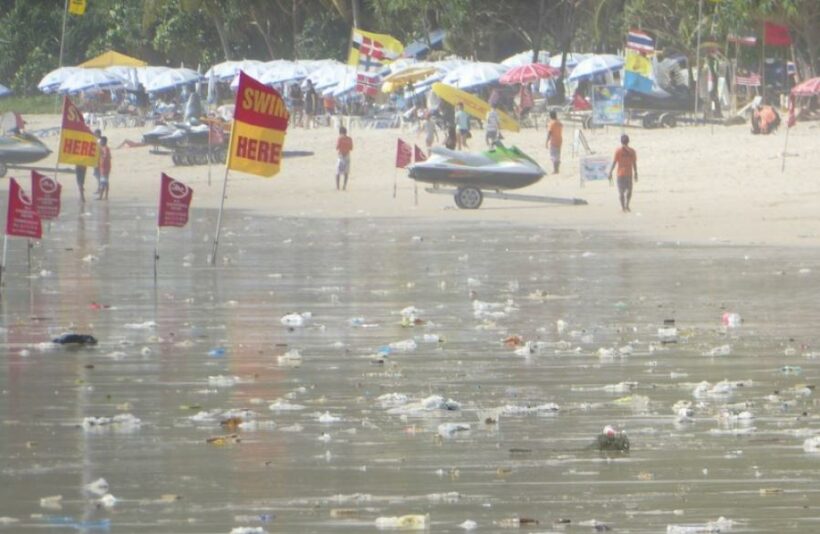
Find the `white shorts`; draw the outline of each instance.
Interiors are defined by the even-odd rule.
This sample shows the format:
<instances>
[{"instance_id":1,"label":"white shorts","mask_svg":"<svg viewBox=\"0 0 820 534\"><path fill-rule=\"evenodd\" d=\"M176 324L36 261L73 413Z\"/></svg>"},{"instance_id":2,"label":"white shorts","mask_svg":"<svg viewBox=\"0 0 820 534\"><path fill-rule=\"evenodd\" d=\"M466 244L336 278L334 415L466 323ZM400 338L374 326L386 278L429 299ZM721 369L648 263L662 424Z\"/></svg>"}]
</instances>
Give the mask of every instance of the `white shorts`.
<instances>
[{"instance_id":1,"label":"white shorts","mask_svg":"<svg viewBox=\"0 0 820 534\"><path fill-rule=\"evenodd\" d=\"M350 156L339 156L337 163L337 174L348 174L350 167Z\"/></svg>"},{"instance_id":2,"label":"white shorts","mask_svg":"<svg viewBox=\"0 0 820 534\"><path fill-rule=\"evenodd\" d=\"M550 146L549 151L551 160L555 163L560 162L561 147L559 146Z\"/></svg>"}]
</instances>

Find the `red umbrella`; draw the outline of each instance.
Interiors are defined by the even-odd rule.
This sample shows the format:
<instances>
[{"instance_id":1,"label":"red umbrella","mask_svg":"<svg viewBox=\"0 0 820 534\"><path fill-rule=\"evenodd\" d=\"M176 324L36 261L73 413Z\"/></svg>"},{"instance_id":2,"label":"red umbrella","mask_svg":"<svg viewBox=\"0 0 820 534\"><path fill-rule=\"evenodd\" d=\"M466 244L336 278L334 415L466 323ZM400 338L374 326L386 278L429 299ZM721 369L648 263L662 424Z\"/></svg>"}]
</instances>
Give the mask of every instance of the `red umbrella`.
<instances>
[{"instance_id":1,"label":"red umbrella","mask_svg":"<svg viewBox=\"0 0 820 534\"><path fill-rule=\"evenodd\" d=\"M540 63L535 63L526 65L514 67L508 70L498 81L502 84L508 85L521 84L525 84L534 82L540 79L555 77L560 74L560 70Z\"/></svg>"},{"instance_id":2,"label":"red umbrella","mask_svg":"<svg viewBox=\"0 0 820 534\"><path fill-rule=\"evenodd\" d=\"M815 77L800 83L791 90L791 95L803 97L809 96L820 95L820 77Z\"/></svg>"}]
</instances>

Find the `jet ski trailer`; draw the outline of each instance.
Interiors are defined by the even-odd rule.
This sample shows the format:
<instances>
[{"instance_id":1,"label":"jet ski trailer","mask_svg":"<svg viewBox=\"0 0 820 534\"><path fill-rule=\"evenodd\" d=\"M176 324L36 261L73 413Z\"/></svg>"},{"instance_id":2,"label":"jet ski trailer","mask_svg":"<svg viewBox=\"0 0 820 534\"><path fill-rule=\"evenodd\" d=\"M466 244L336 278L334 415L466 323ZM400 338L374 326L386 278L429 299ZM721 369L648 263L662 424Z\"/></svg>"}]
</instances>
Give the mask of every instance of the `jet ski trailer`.
<instances>
[{"instance_id":1,"label":"jet ski trailer","mask_svg":"<svg viewBox=\"0 0 820 534\"><path fill-rule=\"evenodd\" d=\"M416 163L408 168L409 177L417 181L432 184L426 191L436 194L453 194L456 205L462 209L476 209L480 207L484 197L512 200L568 204L587 204L584 200L504 193L501 191L523 188L537 183L546 173L535 161L515 147L507 148L497 143L495 148L480 154L476 154L451 150L439 147L432 148L430 157L425 161Z\"/></svg>"}]
</instances>

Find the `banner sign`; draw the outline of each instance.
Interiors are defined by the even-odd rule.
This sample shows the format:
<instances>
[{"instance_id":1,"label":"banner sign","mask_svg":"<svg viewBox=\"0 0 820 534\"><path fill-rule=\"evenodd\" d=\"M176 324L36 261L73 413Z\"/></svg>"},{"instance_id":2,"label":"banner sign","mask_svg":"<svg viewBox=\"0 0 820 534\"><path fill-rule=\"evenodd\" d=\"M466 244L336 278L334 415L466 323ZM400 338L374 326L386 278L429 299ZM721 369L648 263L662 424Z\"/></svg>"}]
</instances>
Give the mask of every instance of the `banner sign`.
<instances>
[{"instance_id":1,"label":"banner sign","mask_svg":"<svg viewBox=\"0 0 820 534\"><path fill-rule=\"evenodd\" d=\"M270 178L279 172L283 145L288 123L289 115L284 101L279 93L241 71L235 105L234 122L231 134L230 145L226 168Z\"/></svg>"},{"instance_id":2,"label":"banner sign","mask_svg":"<svg viewBox=\"0 0 820 534\"><path fill-rule=\"evenodd\" d=\"M9 192L6 231L5 235L38 239L42 238L42 227L40 217L35 210L31 201L14 178L10 178L9 183Z\"/></svg>"},{"instance_id":3,"label":"banner sign","mask_svg":"<svg viewBox=\"0 0 820 534\"><path fill-rule=\"evenodd\" d=\"M193 194L193 190L181 182L173 179L164 173L162 173L161 182L161 187L158 218L158 226L184 227L188 222L190 206Z\"/></svg>"},{"instance_id":4,"label":"banner sign","mask_svg":"<svg viewBox=\"0 0 820 534\"><path fill-rule=\"evenodd\" d=\"M55 219L59 217L61 206L61 184L51 177L43 175L32 169L31 174L31 186L33 207L41 219Z\"/></svg>"},{"instance_id":5,"label":"banner sign","mask_svg":"<svg viewBox=\"0 0 820 534\"><path fill-rule=\"evenodd\" d=\"M593 123L597 125L612 124L621 125L625 123L624 100L624 96L625 92L623 87L611 85L601 85L597 86L592 86Z\"/></svg>"},{"instance_id":6,"label":"banner sign","mask_svg":"<svg viewBox=\"0 0 820 534\"><path fill-rule=\"evenodd\" d=\"M604 180L608 180L609 172L611 161L607 156L582 156L580 159L580 166L579 164L582 182Z\"/></svg>"},{"instance_id":7,"label":"banner sign","mask_svg":"<svg viewBox=\"0 0 820 534\"><path fill-rule=\"evenodd\" d=\"M58 157L58 163L74 164L89 167L98 167L99 153L96 136L90 130L86 124L80 111L66 95L64 100Z\"/></svg>"}]
</instances>

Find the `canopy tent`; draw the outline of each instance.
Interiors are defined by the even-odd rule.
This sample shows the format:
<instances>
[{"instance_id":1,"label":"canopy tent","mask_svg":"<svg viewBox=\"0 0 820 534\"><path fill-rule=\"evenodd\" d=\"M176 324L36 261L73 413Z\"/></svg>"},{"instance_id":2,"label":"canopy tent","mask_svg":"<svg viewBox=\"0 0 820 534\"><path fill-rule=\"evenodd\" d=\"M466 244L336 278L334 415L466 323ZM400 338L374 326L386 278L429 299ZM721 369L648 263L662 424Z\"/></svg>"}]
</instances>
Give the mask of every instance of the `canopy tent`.
<instances>
[{"instance_id":1,"label":"canopy tent","mask_svg":"<svg viewBox=\"0 0 820 534\"><path fill-rule=\"evenodd\" d=\"M111 50L110 50L98 56L88 60L78 65L78 67L89 68L103 68L115 66L119 66L136 67L147 66L147 63L139 59Z\"/></svg>"}]
</instances>

